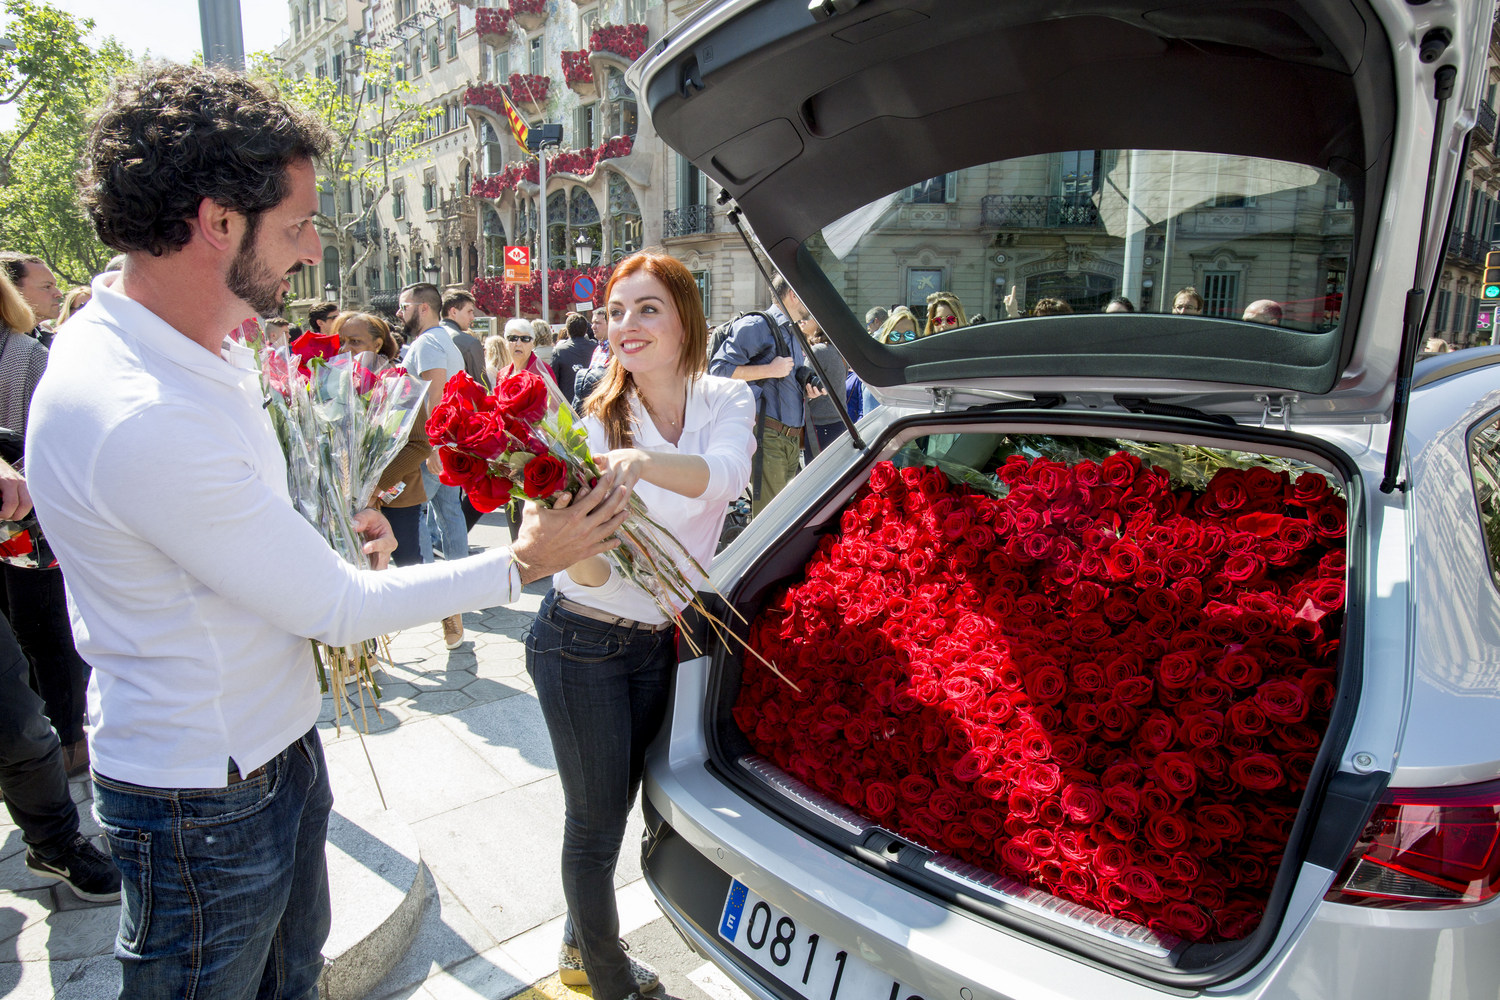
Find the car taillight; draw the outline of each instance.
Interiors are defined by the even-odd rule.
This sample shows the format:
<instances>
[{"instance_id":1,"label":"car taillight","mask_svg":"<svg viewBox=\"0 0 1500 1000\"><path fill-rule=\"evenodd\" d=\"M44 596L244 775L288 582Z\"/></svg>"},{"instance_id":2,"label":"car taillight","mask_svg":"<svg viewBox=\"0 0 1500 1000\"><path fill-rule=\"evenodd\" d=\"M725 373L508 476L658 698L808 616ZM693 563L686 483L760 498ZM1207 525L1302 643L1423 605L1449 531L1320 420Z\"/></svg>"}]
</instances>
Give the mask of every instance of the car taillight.
<instances>
[{"instance_id":1,"label":"car taillight","mask_svg":"<svg viewBox=\"0 0 1500 1000\"><path fill-rule=\"evenodd\" d=\"M1353 905L1403 909L1428 909L1479 904L1500 893L1500 780L1482 784L1449 788L1390 790L1375 811L1326 899Z\"/></svg>"}]
</instances>

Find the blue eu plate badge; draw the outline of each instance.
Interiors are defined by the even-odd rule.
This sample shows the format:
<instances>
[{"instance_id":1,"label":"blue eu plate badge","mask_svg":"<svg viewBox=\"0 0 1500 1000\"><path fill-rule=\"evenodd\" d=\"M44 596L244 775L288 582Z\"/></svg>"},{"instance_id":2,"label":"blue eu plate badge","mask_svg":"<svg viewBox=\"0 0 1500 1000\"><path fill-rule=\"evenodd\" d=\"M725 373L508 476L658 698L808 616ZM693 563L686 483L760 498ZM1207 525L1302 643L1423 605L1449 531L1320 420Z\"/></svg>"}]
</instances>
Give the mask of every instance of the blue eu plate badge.
<instances>
[{"instance_id":1,"label":"blue eu plate badge","mask_svg":"<svg viewBox=\"0 0 1500 1000\"><path fill-rule=\"evenodd\" d=\"M722 915L719 931L722 937L731 942L735 940L740 924L748 894L748 887L733 879Z\"/></svg>"}]
</instances>

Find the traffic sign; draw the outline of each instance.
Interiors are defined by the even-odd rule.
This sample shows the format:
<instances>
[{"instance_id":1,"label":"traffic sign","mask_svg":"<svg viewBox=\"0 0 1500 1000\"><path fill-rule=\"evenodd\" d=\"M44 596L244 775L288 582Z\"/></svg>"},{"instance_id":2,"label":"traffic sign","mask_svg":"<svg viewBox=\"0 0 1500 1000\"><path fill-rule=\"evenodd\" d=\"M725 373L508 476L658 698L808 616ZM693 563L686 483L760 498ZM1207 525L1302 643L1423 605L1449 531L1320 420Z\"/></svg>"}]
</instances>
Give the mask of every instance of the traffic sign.
<instances>
[{"instance_id":1,"label":"traffic sign","mask_svg":"<svg viewBox=\"0 0 1500 1000\"><path fill-rule=\"evenodd\" d=\"M586 276L578 276L572 284L572 291L576 301L591 301L595 288L594 280Z\"/></svg>"},{"instance_id":2,"label":"traffic sign","mask_svg":"<svg viewBox=\"0 0 1500 1000\"><path fill-rule=\"evenodd\" d=\"M1496 307L1492 306L1484 306L1478 309L1476 320L1476 332L1488 334L1494 332L1495 311Z\"/></svg>"},{"instance_id":3,"label":"traffic sign","mask_svg":"<svg viewBox=\"0 0 1500 1000\"><path fill-rule=\"evenodd\" d=\"M531 270L529 249L524 246L506 246L504 252L504 282L524 284L529 283L531 279Z\"/></svg>"},{"instance_id":4,"label":"traffic sign","mask_svg":"<svg viewBox=\"0 0 1500 1000\"><path fill-rule=\"evenodd\" d=\"M1500 300L1500 251L1493 250L1486 252L1486 256L1481 293L1481 298L1486 301L1493 301Z\"/></svg>"}]
</instances>

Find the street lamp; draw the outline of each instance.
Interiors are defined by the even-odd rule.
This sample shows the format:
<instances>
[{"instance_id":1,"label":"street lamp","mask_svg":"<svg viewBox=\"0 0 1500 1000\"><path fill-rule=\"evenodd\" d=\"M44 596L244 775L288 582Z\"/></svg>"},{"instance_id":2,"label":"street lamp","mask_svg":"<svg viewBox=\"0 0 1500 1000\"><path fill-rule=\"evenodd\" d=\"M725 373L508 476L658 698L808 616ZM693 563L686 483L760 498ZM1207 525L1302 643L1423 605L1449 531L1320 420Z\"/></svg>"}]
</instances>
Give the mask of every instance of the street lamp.
<instances>
[{"instance_id":1,"label":"street lamp","mask_svg":"<svg viewBox=\"0 0 1500 1000\"><path fill-rule=\"evenodd\" d=\"M594 248L585 231L580 233L574 247L577 261L580 267L587 267L591 263Z\"/></svg>"},{"instance_id":2,"label":"street lamp","mask_svg":"<svg viewBox=\"0 0 1500 1000\"><path fill-rule=\"evenodd\" d=\"M332 282L330 281L325 283L323 290L325 299L327 301L333 301L337 290Z\"/></svg>"},{"instance_id":3,"label":"street lamp","mask_svg":"<svg viewBox=\"0 0 1500 1000\"><path fill-rule=\"evenodd\" d=\"M439 284L438 279L441 273L441 269L435 258L431 258L424 269L425 273L429 276L429 282L433 284Z\"/></svg>"}]
</instances>

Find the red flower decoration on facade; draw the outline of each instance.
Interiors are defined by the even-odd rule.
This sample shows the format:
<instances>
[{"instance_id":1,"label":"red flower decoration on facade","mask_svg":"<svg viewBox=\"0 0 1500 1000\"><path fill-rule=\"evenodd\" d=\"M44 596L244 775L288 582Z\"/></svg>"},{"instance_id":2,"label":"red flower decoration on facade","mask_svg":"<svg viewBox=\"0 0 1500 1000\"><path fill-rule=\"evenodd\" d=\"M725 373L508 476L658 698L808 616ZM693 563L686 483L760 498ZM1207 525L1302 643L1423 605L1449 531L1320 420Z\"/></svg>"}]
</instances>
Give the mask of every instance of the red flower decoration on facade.
<instances>
[{"instance_id":1,"label":"red flower decoration on facade","mask_svg":"<svg viewBox=\"0 0 1500 1000\"><path fill-rule=\"evenodd\" d=\"M500 36L509 32L512 14L510 10L502 8L478 8L475 12L475 18L476 28L479 34L484 35L495 34Z\"/></svg>"},{"instance_id":2,"label":"red flower decoration on facade","mask_svg":"<svg viewBox=\"0 0 1500 1000\"><path fill-rule=\"evenodd\" d=\"M648 30L645 24L631 24L627 25L605 25L594 29L591 33L589 47L592 52L611 52L623 57L628 61L634 61L644 52L648 44Z\"/></svg>"},{"instance_id":3,"label":"red flower decoration on facade","mask_svg":"<svg viewBox=\"0 0 1500 1000\"><path fill-rule=\"evenodd\" d=\"M565 83L594 83L594 72L589 61L589 53L586 49L576 51L562 51L561 58Z\"/></svg>"},{"instance_id":4,"label":"red flower decoration on facade","mask_svg":"<svg viewBox=\"0 0 1500 1000\"><path fill-rule=\"evenodd\" d=\"M543 75L513 73L508 79L505 89L513 102L540 105L547 100L550 87L550 78Z\"/></svg>"},{"instance_id":5,"label":"red flower decoration on facade","mask_svg":"<svg viewBox=\"0 0 1500 1000\"><path fill-rule=\"evenodd\" d=\"M510 0L509 11L512 15L517 14L531 14L542 15L546 13L547 0Z\"/></svg>"}]
</instances>

